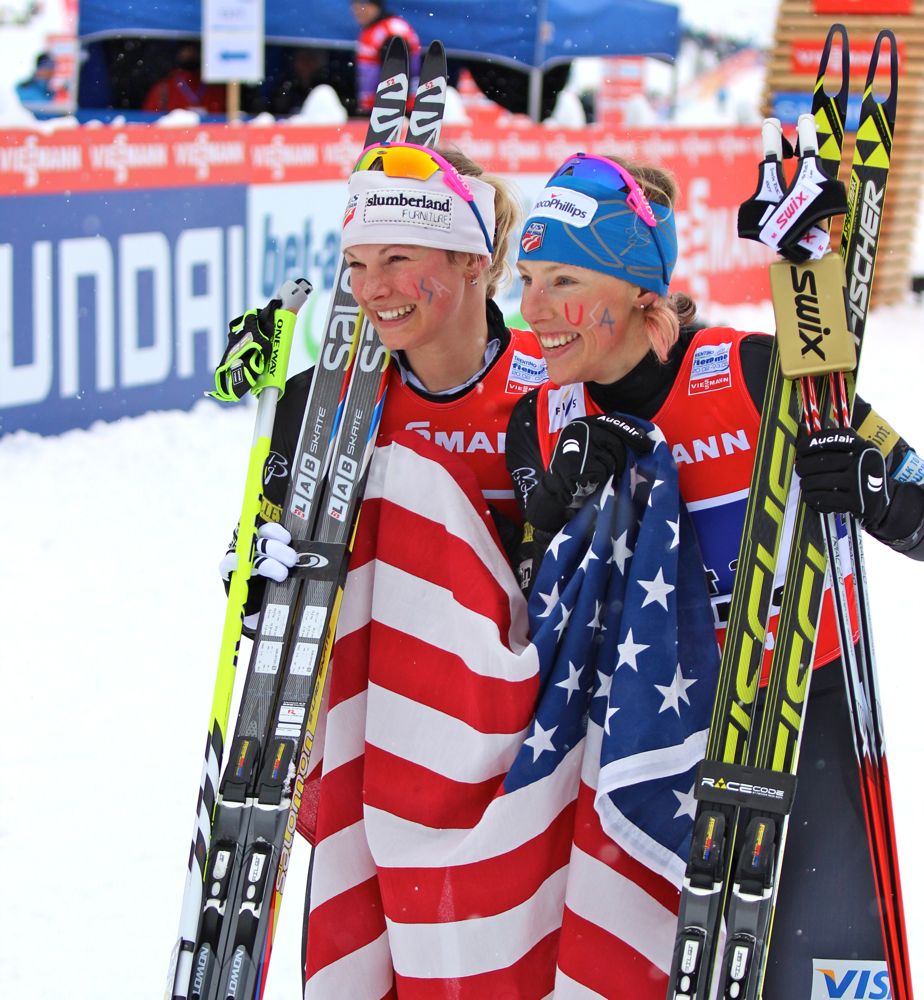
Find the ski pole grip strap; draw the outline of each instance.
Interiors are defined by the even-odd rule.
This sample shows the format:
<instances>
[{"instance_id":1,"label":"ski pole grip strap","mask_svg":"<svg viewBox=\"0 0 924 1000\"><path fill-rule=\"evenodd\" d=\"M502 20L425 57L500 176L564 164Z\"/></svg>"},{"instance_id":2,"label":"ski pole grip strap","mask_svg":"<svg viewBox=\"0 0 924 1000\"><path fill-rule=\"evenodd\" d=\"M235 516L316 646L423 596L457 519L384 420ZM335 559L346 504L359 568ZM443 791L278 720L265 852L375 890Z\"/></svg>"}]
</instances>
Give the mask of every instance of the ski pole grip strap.
<instances>
[{"instance_id":1,"label":"ski pole grip strap","mask_svg":"<svg viewBox=\"0 0 924 1000\"><path fill-rule=\"evenodd\" d=\"M696 799L705 802L735 805L785 815L791 811L796 789L796 776L789 772L705 760L699 765L694 792Z\"/></svg>"},{"instance_id":2,"label":"ski pole grip strap","mask_svg":"<svg viewBox=\"0 0 924 1000\"><path fill-rule=\"evenodd\" d=\"M280 399L284 391L297 315L312 290L312 285L305 279L287 280L274 298L281 303L276 307L272 320L272 334L268 357L263 372L252 390L254 396L258 396L265 388L277 388Z\"/></svg>"}]
</instances>

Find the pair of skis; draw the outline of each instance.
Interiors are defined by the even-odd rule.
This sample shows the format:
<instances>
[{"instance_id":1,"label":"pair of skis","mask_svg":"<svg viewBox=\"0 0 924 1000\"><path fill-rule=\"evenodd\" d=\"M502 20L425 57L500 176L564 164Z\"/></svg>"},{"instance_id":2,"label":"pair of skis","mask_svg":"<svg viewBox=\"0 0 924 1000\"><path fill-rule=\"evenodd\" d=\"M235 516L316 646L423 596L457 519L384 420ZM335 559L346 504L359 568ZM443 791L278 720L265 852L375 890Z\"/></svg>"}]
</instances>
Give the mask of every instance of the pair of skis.
<instances>
[{"instance_id":1,"label":"pair of skis","mask_svg":"<svg viewBox=\"0 0 924 1000\"><path fill-rule=\"evenodd\" d=\"M254 522L263 483L249 475L238 540L239 570L232 576L231 589L236 598L225 631L199 797L180 926L168 988L172 1000L254 1000L262 996L337 619L353 534L385 395L389 355L351 296L349 269L341 258L296 450L282 520L300 557L285 583L268 583L258 622L226 769L218 786L247 581L251 566ZM406 43L396 37L387 50L363 147L401 139L409 92L409 63ZM442 44L434 41L425 56L405 138L420 145L435 146L439 136L446 93L446 61ZM234 629L233 657L227 655Z\"/></svg>"},{"instance_id":2,"label":"pair of skis","mask_svg":"<svg viewBox=\"0 0 924 1000\"><path fill-rule=\"evenodd\" d=\"M854 641L834 518L823 520L798 498L763 711L757 712L759 682L791 483L801 397L808 428L849 424L855 369L865 328L890 158L897 96L897 49L892 32L880 31L869 65L846 201L839 197L836 186L844 133L849 67L846 29L836 24L828 34L816 82L812 117L800 124L801 163L791 186L786 187L782 171L782 143L773 134L779 123L764 124L765 153L757 194L741 209L740 233L772 245L788 259L771 267L778 332L773 348L716 697L705 758L696 781L697 808L692 846L683 887L667 1000L756 1000L761 994L810 681L817 626L830 562L846 681L893 995L904 1000L911 997L908 949L905 933L858 525L848 518L861 634L859 659L854 656ZM817 226L824 214L847 210L838 257L824 254L828 235ZM825 91L825 73L833 42L839 35L842 53L841 88L833 97ZM884 101L876 101L873 87L883 42L888 40L891 88ZM839 327L855 353L833 357ZM724 920L726 931L725 953L716 968L717 947ZM831 377L831 396L827 384L814 384L821 373Z\"/></svg>"}]
</instances>

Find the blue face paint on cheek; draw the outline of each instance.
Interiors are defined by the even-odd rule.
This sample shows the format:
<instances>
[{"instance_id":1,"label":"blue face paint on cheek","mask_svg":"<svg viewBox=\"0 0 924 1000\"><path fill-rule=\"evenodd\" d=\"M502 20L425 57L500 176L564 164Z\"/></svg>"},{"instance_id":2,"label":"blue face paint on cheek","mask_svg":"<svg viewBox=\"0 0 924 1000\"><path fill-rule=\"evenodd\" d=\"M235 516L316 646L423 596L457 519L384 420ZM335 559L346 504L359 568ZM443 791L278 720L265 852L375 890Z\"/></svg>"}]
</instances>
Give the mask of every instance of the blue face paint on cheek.
<instances>
[{"instance_id":1,"label":"blue face paint on cheek","mask_svg":"<svg viewBox=\"0 0 924 1000\"><path fill-rule=\"evenodd\" d=\"M606 327L611 337L614 333L615 321L610 314L608 307L605 307L603 314L600 319L600 325Z\"/></svg>"}]
</instances>

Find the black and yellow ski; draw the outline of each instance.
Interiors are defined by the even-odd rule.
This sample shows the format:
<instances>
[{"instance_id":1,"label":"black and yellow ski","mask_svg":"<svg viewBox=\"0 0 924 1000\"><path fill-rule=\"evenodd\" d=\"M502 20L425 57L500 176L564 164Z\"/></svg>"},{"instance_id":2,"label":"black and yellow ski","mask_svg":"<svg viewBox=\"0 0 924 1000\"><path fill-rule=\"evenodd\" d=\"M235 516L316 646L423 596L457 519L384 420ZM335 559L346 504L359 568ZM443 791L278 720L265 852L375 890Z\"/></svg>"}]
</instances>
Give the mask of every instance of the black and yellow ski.
<instances>
[{"instance_id":1,"label":"black and yellow ski","mask_svg":"<svg viewBox=\"0 0 924 1000\"><path fill-rule=\"evenodd\" d=\"M705 758L697 780L698 809L682 895L667 1000L707 1000L716 972L719 998L754 1000L760 996L787 821L795 790L795 774L827 564L820 519L790 491L800 410L798 385L780 367L780 343L774 342L713 714ZM841 298L842 264L832 255L807 265L800 264L816 252L817 243L769 233L770 204L758 219L751 201L749 223L754 238L777 237L777 247L789 260L777 265L781 302L789 302L797 351L818 359L816 372L827 371L833 344L820 333L820 293L836 284L835 307L844 328L843 305L857 355L862 345L891 150L897 95L897 54L893 34L884 30L876 41L867 77L846 206L847 214L840 248L847 275L846 297ZM801 149L803 161L812 156L815 175L837 180L847 100L847 37L843 26L834 25L826 40L813 99L813 147ZM882 41L889 40L891 90L885 101L877 102L872 89ZM788 510L796 503L795 522L782 595L773 593ZM840 35L843 56L841 89L832 97L825 90L825 73L833 42ZM763 712L757 713L759 683L765 647L774 649ZM780 603L777 631L768 643L767 627L772 605ZM727 926L725 953L718 964L716 952L723 919ZM769 162L783 154L766 148L763 170ZM823 390L818 407L824 415L830 405Z\"/></svg>"}]
</instances>

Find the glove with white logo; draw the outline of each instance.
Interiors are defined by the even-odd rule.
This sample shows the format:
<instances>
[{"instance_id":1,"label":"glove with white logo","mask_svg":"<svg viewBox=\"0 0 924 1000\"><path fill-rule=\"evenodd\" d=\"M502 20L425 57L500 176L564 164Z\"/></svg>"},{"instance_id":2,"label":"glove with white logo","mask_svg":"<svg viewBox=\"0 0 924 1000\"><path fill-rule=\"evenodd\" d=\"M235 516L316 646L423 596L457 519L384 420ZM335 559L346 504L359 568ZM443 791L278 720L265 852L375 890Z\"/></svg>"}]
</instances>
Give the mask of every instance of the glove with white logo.
<instances>
[{"instance_id":1,"label":"glove with white logo","mask_svg":"<svg viewBox=\"0 0 924 1000\"><path fill-rule=\"evenodd\" d=\"M891 499L891 490L884 456L871 442L858 435L853 429L826 429L800 438L797 444L795 470L800 477L803 496L810 507L822 513L850 513L860 518L867 527L876 526L885 515Z\"/></svg>"},{"instance_id":2,"label":"glove with white logo","mask_svg":"<svg viewBox=\"0 0 924 1000\"><path fill-rule=\"evenodd\" d=\"M261 525L257 534L252 575L266 578L280 583L287 579L290 570L297 562L297 552L290 546L291 535L287 529L274 522L268 522ZM238 566L238 556L235 550L237 542L238 530L236 526L227 551L220 564L220 571L223 579L227 582Z\"/></svg>"},{"instance_id":3,"label":"glove with white logo","mask_svg":"<svg viewBox=\"0 0 924 1000\"><path fill-rule=\"evenodd\" d=\"M526 506L526 517L530 524L541 531L556 533L568 519L569 513L577 508L612 476L619 477L625 468L628 446L638 453L651 451L652 444L644 427L625 417L610 414L578 418L567 425L561 433L547 471L541 477L529 495Z\"/></svg>"}]
</instances>

